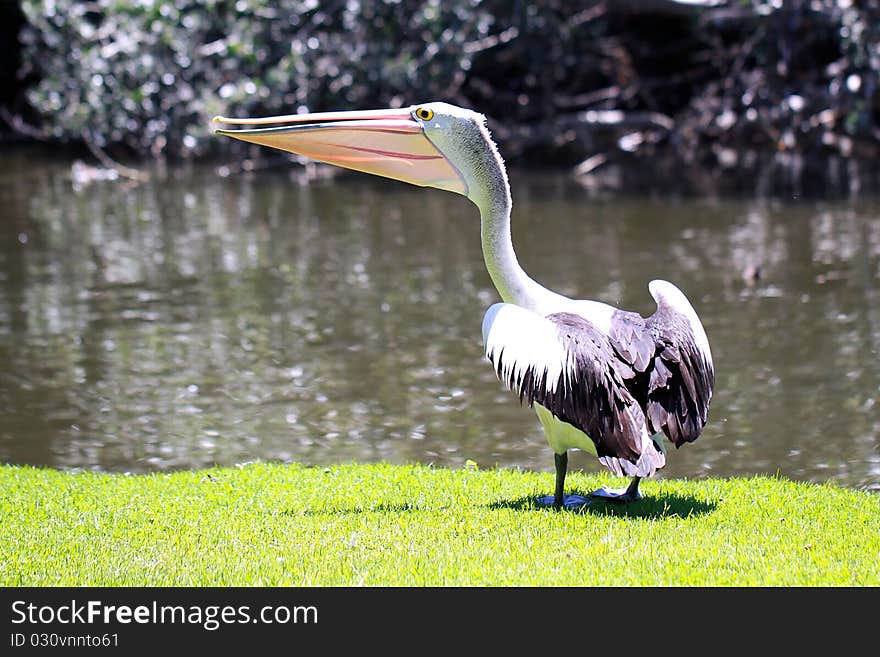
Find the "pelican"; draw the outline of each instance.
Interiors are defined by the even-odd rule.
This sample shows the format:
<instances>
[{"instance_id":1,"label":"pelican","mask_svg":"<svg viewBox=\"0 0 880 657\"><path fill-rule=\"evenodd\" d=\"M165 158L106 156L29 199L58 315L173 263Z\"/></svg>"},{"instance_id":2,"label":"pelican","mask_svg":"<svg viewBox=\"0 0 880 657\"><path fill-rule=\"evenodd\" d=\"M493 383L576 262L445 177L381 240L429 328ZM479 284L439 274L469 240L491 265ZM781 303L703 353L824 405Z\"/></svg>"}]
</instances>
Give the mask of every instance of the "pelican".
<instances>
[{"instance_id":1,"label":"pelican","mask_svg":"<svg viewBox=\"0 0 880 657\"><path fill-rule=\"evenodd\" d=\"M578 509L591 501L585 496L564 494L569 449L580 449L592 454L614 474L633 478L627 488L594 490L590 496L626 502L642 498L638 484L667 463L663 435L677 447L697 439L705 426L714 383L713 362L706 333L688 298L672 283L656 279L647 284L658 310L647 318L598 301L572 299L545 288L523 271L514 252L510 229L512 200L505 166L481 114L439 101L398 109L331 112L257 118L215 117L214 121L242 128L215 130L221 135L298 154L337 166L461 194L474 203L480 211L482 249L486 268L503 302L490 306L481 323L486 355L504 385L535 410L554 455L556 474L554 495L539 497L539 504Z\"/></svg>"}]
</instances>

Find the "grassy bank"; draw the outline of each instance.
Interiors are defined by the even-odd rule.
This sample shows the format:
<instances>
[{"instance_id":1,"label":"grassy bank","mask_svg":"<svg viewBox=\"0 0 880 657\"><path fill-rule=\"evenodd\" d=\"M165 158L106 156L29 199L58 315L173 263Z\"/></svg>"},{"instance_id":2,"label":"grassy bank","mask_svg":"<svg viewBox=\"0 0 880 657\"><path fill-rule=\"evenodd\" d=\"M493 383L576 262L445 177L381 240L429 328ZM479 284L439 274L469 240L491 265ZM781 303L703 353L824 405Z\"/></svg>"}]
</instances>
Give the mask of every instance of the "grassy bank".
<instances>
[{"instance_id":1,"label":"grassy bank","mask_svg":"<svg viewBox=\"0 0 880 657\"><path fill-rule=\"evenodd\" d=\"M142 476L77 473L9 466L0 466L0 585L800 585L880 585L880 495L771 478L647 481L642 487L648 498L626 507L597 502L580 513L535 509L533 498L552 489L552 474L470 469L450 470L420 466L348 465L323 468L256 463L242 467ZM584 493L603 483L621 483L607 476L571 473L568 490Z\"/></svg>"}]
</instances>

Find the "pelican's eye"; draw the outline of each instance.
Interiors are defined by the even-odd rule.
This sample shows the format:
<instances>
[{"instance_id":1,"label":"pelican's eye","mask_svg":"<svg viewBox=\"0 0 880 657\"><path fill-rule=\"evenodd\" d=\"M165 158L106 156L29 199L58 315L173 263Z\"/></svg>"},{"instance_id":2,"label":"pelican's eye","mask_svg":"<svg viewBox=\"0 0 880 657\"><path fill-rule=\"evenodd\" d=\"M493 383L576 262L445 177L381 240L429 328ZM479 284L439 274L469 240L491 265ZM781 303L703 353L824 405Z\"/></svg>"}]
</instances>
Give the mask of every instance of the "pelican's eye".
<instances>
[{"instance_id":1,"label":"pelican's eye","mask_svg":"<svg viewBox=\"0 0 880 657\"><path fill-rule=\"evenodd\" d=\"M415 110L415 116L419 119L425 121L430 121L434 117L434 113L431 109L424 107L420 107Z\"/></svg>"}]
</instances>

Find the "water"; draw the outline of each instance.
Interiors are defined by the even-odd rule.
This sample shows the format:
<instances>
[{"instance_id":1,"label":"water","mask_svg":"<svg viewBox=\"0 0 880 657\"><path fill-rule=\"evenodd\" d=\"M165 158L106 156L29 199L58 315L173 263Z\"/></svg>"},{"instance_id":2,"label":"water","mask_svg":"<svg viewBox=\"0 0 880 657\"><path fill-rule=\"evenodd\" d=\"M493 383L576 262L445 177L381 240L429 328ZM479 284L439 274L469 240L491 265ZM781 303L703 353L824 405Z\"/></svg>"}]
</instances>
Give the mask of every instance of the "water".
<instances>
[{"instance_id":1,"label":"water","mask_svg":"<svg viewBox=\"0 0 880 657\"><path fill-rule=\"evenodd\" d=\"M480 325L484 310L498 299L481 261L477 212L463 197L355 174L303 184L283 168L223 179L212 166L172 172L144 185L110 180L74 187L70 167L26 151L4 154L0 168L0 462L120 472L146 472L266 459L321 464L349 461L421 462L460 468L469 458L484 466L552 470L552 456L533 413L502 388L482 354ZM514 172L514 240L523 266L542 283L566 294L598 299L647 314L654 310L646 282L663 277L682 286L701 315L713 346L718 379L708 425L700 440L672 453L662 477L693 477L768 474L861 488L880 485L880 297L880 207L876 201L794 202L591 197L566 175ZM598 470L595 459L572 453L571 467Z\"/></svg>"}]
</instances>

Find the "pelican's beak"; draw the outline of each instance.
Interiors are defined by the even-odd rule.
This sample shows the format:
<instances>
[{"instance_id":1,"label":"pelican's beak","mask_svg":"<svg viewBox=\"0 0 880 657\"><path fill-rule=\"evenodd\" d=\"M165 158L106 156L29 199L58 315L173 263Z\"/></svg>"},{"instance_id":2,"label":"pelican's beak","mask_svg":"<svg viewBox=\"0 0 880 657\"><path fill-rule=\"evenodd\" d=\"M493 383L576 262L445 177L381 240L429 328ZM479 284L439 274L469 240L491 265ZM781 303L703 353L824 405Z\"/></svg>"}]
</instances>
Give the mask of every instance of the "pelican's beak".
<instances>
[{"instance_id":1,"label":"pelican's beak","mask_svg":"<svg viewBox=\"0 0 880 657\"><path fill-rule=\"evenodd\" d=\"M235 118L215 117L213 121L233 125L256 126L273 126L232 130L216 128L215 132L238 139L302 155L338 166L395 179L421 186L430 186L467 195L467 185L458 171L426 135L420 123L413 118L410 108L398 109L334 112L255 118Z\"/></svg>"}]
</instances>

